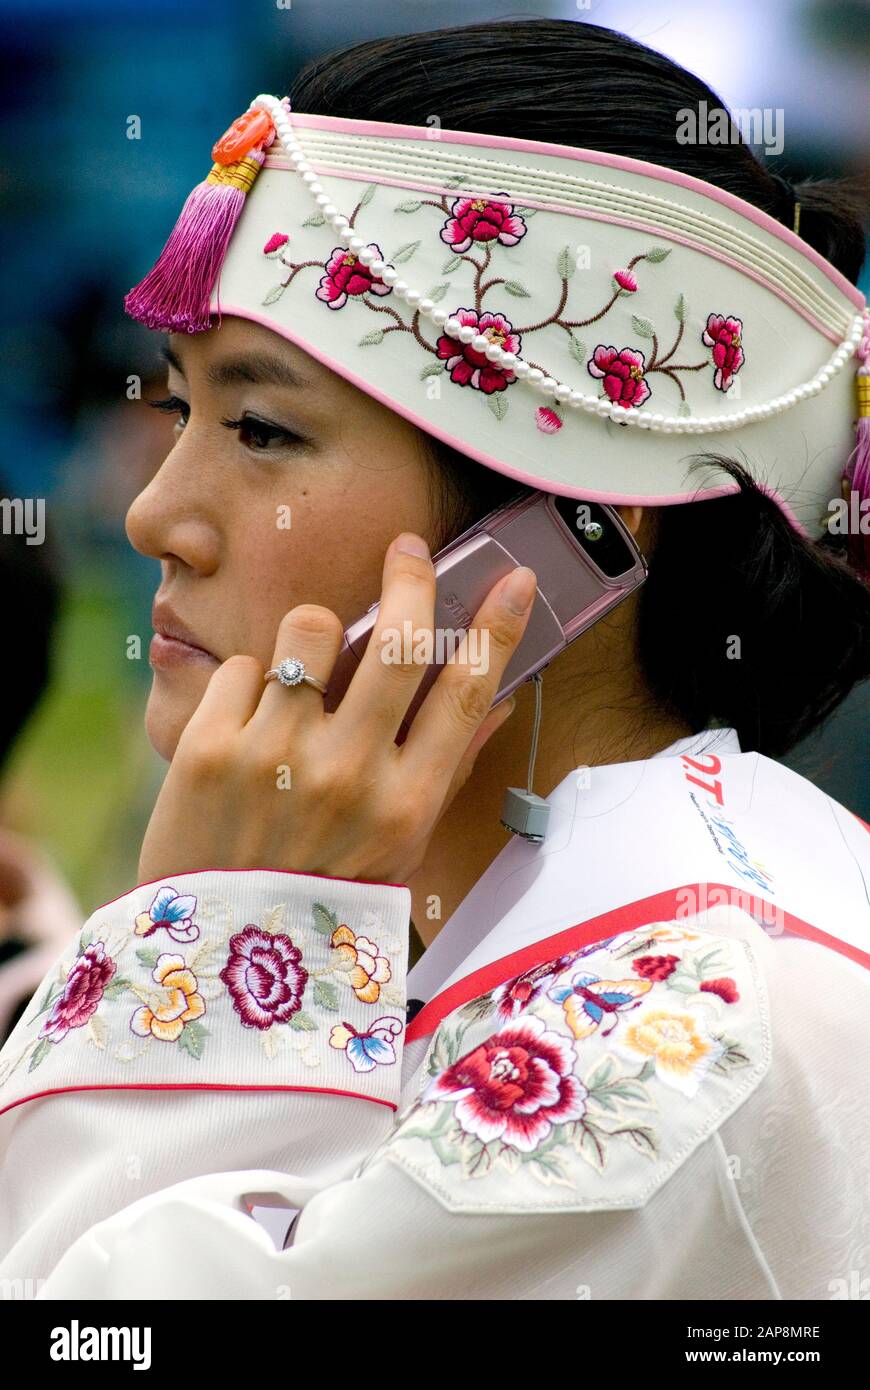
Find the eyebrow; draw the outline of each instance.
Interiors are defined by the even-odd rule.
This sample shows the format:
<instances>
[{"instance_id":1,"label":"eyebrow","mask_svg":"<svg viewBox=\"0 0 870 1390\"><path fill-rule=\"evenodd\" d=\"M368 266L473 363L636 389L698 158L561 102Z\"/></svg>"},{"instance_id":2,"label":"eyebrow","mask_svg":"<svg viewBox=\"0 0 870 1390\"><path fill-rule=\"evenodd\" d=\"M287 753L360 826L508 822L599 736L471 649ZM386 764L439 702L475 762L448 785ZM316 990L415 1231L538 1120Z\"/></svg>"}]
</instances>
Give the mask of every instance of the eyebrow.
<instances>
[{"instance_id":1,"label":"eyebrow","mask_svg":"<svg viewBox=\"0 0 870 1390\"><path fill-rule=\"evenodd\" d=\"M300 389L312 387L312 383L280 356L267 353L253 353L226 358L210 364L206 370L206 378L211 385L219 387L241 384L267 385L271 384ZM184 369L178 356L170 346L164 346L163 355L168 364L184 375Z\"/></svg>"}]
</instances>

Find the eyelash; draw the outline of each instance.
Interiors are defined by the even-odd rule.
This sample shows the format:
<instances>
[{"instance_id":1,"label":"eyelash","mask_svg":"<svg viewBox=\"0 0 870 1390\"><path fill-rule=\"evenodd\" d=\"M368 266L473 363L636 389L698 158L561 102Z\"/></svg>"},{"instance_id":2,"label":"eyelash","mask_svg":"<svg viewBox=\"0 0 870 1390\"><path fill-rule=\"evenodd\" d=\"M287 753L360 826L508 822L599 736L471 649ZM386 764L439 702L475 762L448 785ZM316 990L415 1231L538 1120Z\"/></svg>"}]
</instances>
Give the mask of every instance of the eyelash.
<instances>
[{"instance_id":1,"label":"eyelash","mask_svg":"<svg viewBox=\"0 0 870 1390\"><path fill-rule=\"evenodd\" d=\"M242 444L259 452L268 451L268 441L282 440L287 447L304 444L308 442L305 438L283 427L276 425L252 415L246 415L238 419L223 418L220 423L225 427L239 432ZM180 425L186 425L189 414L189 405L176 396L170 396L165 399L147 402L150 406L167 414L177 414L181 416ZM250 441L254 435L259 435L260 443L256 445ZM244 438L244 433L248 433L248 439Z\"/></svg>"}]
</instances>

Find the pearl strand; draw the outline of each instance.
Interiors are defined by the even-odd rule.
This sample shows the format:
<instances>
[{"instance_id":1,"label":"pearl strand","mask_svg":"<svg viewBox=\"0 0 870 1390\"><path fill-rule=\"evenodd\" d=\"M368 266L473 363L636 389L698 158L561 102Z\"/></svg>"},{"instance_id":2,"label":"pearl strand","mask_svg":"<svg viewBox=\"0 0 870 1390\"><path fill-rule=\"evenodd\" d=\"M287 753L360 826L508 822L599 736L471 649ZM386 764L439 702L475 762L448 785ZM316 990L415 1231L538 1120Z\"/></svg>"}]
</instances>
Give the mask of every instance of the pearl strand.
<instances>
[{"instance_id":1,"label":"pearl strand","mask_svg":"<svg viewBox=\"0 0 870 1390\"><path fill-rule=\"evenodd\" d=\"M512 372L550 400L618 423L656 432L695 434L730 431L758 420L769 419L818 394L852 358L865 331L865 310L857 315L848 336L810 380L762 405L751 406L725 416L689 417L632 411L607 399L584 393L544 373L491 341L470 325L464 325L408 284L393 267L369 250L366 242L356 234L325 192L293 132L287 106L273 96L264 94L252 100L251 109L264 109L269 113L282 146L293 168L306 184L325 220L331 225L337 237L376 276L392 288L393 293L445 333L474 348L496 366Z\"/></svg>"}]
</instances>

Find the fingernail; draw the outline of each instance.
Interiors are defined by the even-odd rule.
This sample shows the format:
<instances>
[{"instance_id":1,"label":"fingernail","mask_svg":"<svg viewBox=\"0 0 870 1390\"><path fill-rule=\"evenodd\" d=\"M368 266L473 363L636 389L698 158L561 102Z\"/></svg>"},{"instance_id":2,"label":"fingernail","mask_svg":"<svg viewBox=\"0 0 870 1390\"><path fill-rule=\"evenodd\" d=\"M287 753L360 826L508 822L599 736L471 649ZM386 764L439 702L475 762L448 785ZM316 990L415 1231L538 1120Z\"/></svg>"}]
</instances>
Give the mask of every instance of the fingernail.
<instances>
[{"instance_id":1,"label":"fingernail","mask_svg":"<svg viewBox=\"0 0 870 1390\"><path fill-rule=\"evenodd\" d=\"M429 558L429 550L428 546L423 538L413 533L401 533L396 542L396 550L422 558Z\"/></svg>"},{"instance_id":2,"label":"fingernail","mask_svg":"<svg viewBox=\"0 0 870 1390\"><path fill-rule=\"evenodd\" d=\"M500 594L501 601L514 615L521 615L525 613L531 604L536 592L536 578L534 573L530 568L524 566L516 568L508 577Z\"/></svg>"}]
</instances>

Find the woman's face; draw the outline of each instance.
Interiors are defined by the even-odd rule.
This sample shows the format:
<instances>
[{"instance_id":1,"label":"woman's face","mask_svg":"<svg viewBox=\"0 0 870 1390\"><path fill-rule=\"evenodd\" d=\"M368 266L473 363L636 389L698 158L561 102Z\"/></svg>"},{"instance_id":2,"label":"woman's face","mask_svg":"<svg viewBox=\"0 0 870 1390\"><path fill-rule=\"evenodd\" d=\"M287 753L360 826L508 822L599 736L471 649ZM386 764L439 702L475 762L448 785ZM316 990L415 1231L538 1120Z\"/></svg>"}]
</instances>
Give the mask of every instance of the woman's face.
<instances>
[{"instance_id":1,"label":"woman's face","mask_svg":"<svg viewBox=\"0 0 870 1390\"><path fill-rule=\"evenodd\" d=\"M399 531L414 531L433 541L429 463L415 427L273 332L244 320L227 316L219 329L196 335L175 335L170 339L169 394L177 400L176 442L159 471L129 509L125 528L135 549L161 561L162 577L156 598L151 656L153 679L145 726L154 748L169 760L216 667L233 654L244 652L271 666L278 623L289 609L306 601L331 608L346 626L379 597L384 552Z\"/></svg>"}]
</instances>

